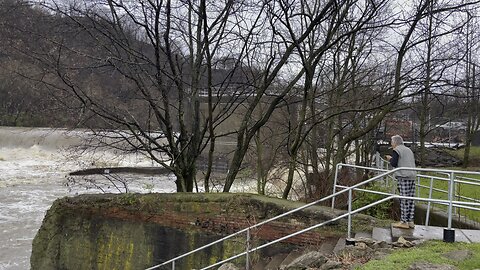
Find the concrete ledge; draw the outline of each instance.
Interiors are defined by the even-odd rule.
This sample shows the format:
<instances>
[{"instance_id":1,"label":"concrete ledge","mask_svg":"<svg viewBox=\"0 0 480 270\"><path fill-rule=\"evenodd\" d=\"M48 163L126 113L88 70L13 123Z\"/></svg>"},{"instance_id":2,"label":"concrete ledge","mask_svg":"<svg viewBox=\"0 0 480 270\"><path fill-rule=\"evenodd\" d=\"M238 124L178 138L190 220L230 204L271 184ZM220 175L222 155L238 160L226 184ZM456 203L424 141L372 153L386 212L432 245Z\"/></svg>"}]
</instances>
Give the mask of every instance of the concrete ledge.
<instances>
[{"instance_id":1,"label":"concrete ledge","mask_svg":"<svg viewBox=\"0 0 480 270\"><path fill-rule=\"evenodd\" d=\"M447 227L448 219L448 214L438 209L431 209L430 214L429 225L434 226ZM457 228L467 229L480 230L480 223L470 220L465 217L459 217L456 214L452 219L452 227ZM427 205L416 203L415 212L415 224L425 224L426 218Z\"/></svg>"},{"instance_id":2,"label":"concrete ledge","mask_svg":"<svg viewBox=\"0 0 480 270\"><path fill-rule=\"evenodd\" d=\"M392 228L392 235L393 241L397 241L400 236L410 241L419 239L434 240L443 240L443 233L444 227L426 226L420 225L416 225L414 229L406 229ZM469 243L476 242L480 242L480 231L474 230L455 229L455 242L465 242Z\"/></svg>"}]
</instances>

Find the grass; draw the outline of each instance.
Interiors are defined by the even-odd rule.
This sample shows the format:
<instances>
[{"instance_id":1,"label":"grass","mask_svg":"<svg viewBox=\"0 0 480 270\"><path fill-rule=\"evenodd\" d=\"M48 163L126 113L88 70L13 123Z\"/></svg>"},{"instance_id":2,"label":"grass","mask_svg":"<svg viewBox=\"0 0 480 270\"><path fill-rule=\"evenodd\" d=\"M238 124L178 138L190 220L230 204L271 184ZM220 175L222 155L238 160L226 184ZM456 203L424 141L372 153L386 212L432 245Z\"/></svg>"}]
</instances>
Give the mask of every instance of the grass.
<instances>
[{"instance_id":1,"label":"grass","mask_svg":"<svg viewBox=\"0 0 480 270\"><path fill-rule=\"evenodd\" d=\"M456 193L461 196L477 199L480 198L480 186L461 183L457 183L455 187ZM466 216L469 219L476 221L480 221L480 211L464 209L458 209L457 214L462 216ZM480 147L471 147L470 152L470 159L473 164L479 164L480 160ZM448 191L449 181L434 180L434 188L440 189ZM450 154L462 160L463 160L464 148L456 150L447 150ZM432 198L448 200L448 194L437 191L433 191ZM444 168L447 169L456 170L479 171L479 167L461 168L456 167L454 168ZM428 198L429 192L428 188L420 188L420 196ZM480 175L472 175L464 174L459 176L478 180L480 185ZM421 179L421 184L425 186L430 186L430 179L428 178ZM434 207L439 209L446 210L446 206L435 204ZM447 178L449 177L444 175L441 177ZM463 201L467 201L469 200L459 199ZM429 173L427 175L435 175Z\"/></svg>"},{"instance_id":2,"label":"grass","mask_svg":"<svg viewBox=\"0 0 480 270\"><path fill-rule=\"evenodd\" d=\"M453 243L446 243L439 241L428 241L428 242L410 249L402 249L388 255L380 260L372 260L365 264L356 268L356 269L367 270L386 270L409 269L409 266L416 262L426 262L436 264L446 264L455 266L458 270L477 269L480 265L480 243L463 243L459 242ZM467 250L471 251L472 256L464 260L452 260L442 256L446 253L459 250Z\"/></svg>"},{"instance_id":3,"label":"grass","mask_svg":"<svg viewBox=\"0 0 480 270\"><path fill-rule=\"evenodd\" d=\"M455 186L456 194L465 197L476 199L480 198L480 186L478 186L462 183L457 183ZM457 214L464 216L472 220L479 221L480 219L480 211L464 209L459 208ZM433 187L437 189L448 191L449 185L449 181L437 180L433 180ZM437 199L441 199L448 200L448 195L442 192L433 190L432 194L432 198ZM421 197L428 198L429 194L429 188L421 187L418 189ZM459 176L478 180L479 185L480 183L480 175L474 175L464 174ZM421 178L421 185L429 187L430 185L430 178ZM437 204L433 204L434 207L439 209L446 210L447 208L446 206ZM457 198L458 200L465 201L470 201L465 199ZM456 170L462 170L459 168L450 168ZM448 176L441 176L444 178L448 178Z\"/></svg>"},{"instance_id":4,"label":"grass","mask_svg":"<svg viewBox=\"0 0 480 270\"><path fill-rule=\"evenodd\" d=\"M480 147L476 146L472 146L470 149L470 153L469 158L473 161L477 160L476 161L480 160ZM456 157L462 160L463 160L463 157L465 149L463 148L455 150L447 150L447 152Z\"/></svg>"}]
</instances>

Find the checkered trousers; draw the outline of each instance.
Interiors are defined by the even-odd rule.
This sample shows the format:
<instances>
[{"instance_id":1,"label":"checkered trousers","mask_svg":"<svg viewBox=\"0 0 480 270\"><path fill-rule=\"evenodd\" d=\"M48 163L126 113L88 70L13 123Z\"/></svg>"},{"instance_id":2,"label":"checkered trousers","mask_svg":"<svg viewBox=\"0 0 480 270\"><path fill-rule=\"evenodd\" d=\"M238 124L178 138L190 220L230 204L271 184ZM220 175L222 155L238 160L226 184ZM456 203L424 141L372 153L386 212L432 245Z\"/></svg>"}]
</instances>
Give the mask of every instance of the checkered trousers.
<instances>
[{"instance_id":1,"label":"checkered trousers","mask_svg":"<svg viewBox=\"0 0 480 270\"><path fill-rule=\"evenodd\" d=\"M400 205L401 215L400 220L404 222L413 222L414 220L415 201L407 199L400 199ZM400 196L415 197L415 179L399 177L397 177L397 182Z\"/></svg>"}]
</instances>

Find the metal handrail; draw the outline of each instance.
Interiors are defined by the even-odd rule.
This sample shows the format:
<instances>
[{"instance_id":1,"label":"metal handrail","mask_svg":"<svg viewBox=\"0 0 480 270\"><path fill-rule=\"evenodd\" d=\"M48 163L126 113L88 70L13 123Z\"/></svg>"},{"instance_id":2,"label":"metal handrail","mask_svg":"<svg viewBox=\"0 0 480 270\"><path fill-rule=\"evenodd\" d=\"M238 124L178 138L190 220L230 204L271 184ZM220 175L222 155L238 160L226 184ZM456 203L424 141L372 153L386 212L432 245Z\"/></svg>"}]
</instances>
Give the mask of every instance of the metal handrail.
<instances>
[{"instance_id":1,"label":"metal handrail","mask_svg":"<svg viewBox=\"0 0 480 270\"><path fill-rule=\"evenodd\" d=\"M434 191L448 194L449 197L451 191L451 195L457 198L471 201L475 202L479 202L480 200L459 195L454 188L455 184L468 184L478 186L480 185L480 180L474 178L459 176L455 174L459 174L480 175L480 172L465 171L455 170L434 169L422 168L408 168L412 170L430 172L434 172L438 174L445 174L448 178L441 177L428 175L418 174L417 175L418 182L415 186L422 187L427 187L420 184L420 178L430 178L429 197L431 199ZM447 191L439 189L433 187L433 179L451 182L449 186L449 190ZM372 170L372 168L357 165L347 164L337 164L337 171L341 165L342 166L354 168L367 169ZM430 200L427 204L427 209L426 214L425 223L428 227L430 214L431 203ZM339 187L343 188L346 186L337 185L337 178L338 172L336 172L336 176L334 182L334 192ZM417 196L419 197L420 193L419 189L417 189ZM380 157L380 160L385 163L387 161ZM464 179L472 181L474 182L471 182L457 179ZM332 208L334 208L334 200L332 200ZM449 217L449 222L451 222L451 217ZM455 208L456 213L457 208L454 204ZM384 170L380 169L376 168L376 170Z\"/></svg>"},{"instance_id":2,"label":"metal handrail","mask_svg":"<svg viewBox=\"0 0 480 270\"><path fill-rule=\"evenodd\" d=\"M473 201L478 202L480 202L480 200L464 196L458 195L457 198ZM448 191L446 191L442 189L435 188L431 188L434 191L441 192L439 193L444 193L448 194ZM480 186L480 183L475 183L461 182L459 183L469 184L473 185ZM431 189L429 188L431 187L423 185L418 185L418 186Z\"/></svg>"},{"instance_id":3,"label":"metal handrail","mask_svg":"<svg viewBox=\"0 0 480 270\"><path fill-rule=\"evenodd\" d=\"M450 181L450 179L448 178L439 177L427 175L418 175L418 182L417 186L419 187L417 190L419 195L420 191L420 187L429 188L429 198L432 198L433 191L440 192L448 195L449 191L444 190L433 187L433 180ZM475 202L480 202L480 200L460 195L457 191L458 185L461 184L466 184L476 186L480 186L480 180L478 179L467 177L455 175L454 180L454 186L456 183L457 188L455 188L455 192L454 196L458 199L468 200ZM425 223L428 227L430 214L431 202L427 202L427 208L425 220ZM430 186L428 187L420 184L420 177L425 178L430 178ZM460 171L461 174L479 174L476 172ZM467 207L463 207L464 209L475 210L479 211L479 209ZM457 211L457 206L453 205L455 208L455 214ZM441 173L440 171L436 173Z\"/></svg>"},{"instance_id":4,"label":"metal handrail","mask_svg":"<svg viewBox=\"0 0 480 270\"><path fill-rule=\"evenodd\" d=\"M475 210L480 211L480 208L475 208L464 206L469 204L476 205L480 205L480 200L475 200L475 201L471 203L463 201L458 201L461 202L466 205L456 204L457 201L454 201L453 206L456 206L472 210ZM359 191L374 194L388 196L392 195L392 194L384 192L372 190L356 188L352 190ZM434 203L436 203L442 205L447 205L450 203L445 203L441 201L434 201L437 199L432 199ZM424 200L416 199L415 200L423 201ZM423 198L421 197L413 197L414 198ZM411 197L407 197L410 199ZM467 199L469 198L467 197L466 197Z\"/></svg>"},{"instance_id":5,"label":"metal handrail","mask_svg":"<svg viewBox=\"0 0 480 270\"><path fill-rule=\"evenodd\" d=\"M434 202L448 205L448 229L451 229L452 222L451 219L453 205L460 207L471 205L480 207L480 203L457 201L453 201L453 193L454 173L462 174L466 171L450 170L440 170L450 175L449 196L448 200L414 197L408 197L383 193L390 196L354 210L351 209L352 195L352 190L361 190L359 187L374 181L393 174L398 171L403 170L410 170L430 172L441 172L437 169L419 168L408 168L402 167L387 171L361 182L337 192L335 192L338 173L340 166L354 167L375 170L375 168L346 164L337 164L334 182L334 193L325 197L267 220L263 221L244 229L191 251L154 266L146 269L147 270L157 269L158 267L172 264L172 268L175 269L175 261L183 258L206 248L234 237L242 233L247 232L247 249L246 251L221 261L202 269L208 269L256 251L263 248L305 232L325 225L329 223L343 218L348 217L348 230L347 237L351 237L351 215L357 213L373 206L394 198L405 199L410 199L418 201ZM334 205L334 197L347 192L349 195L349 208L347 212L330 220L318 224L275 240L255 248L250 248L248 244L249 242L250 230L309 207L321 202L332 199L332 209ZM480 175L480 172L468 172L468 174ZM247 260L247 270L248 268L248 258ZM380 168L376 170L382 171Z\"/></svg>"},{"instance_id":6,"label":"metal handrail","mask_svg":"<svg viewBox=\"0 0 480 270\"><path fill-rule=\"evenodd\" d=\"M309 231L323 226L329 223L342 219L346 217L351 217L351 215L358 213L371 207L382 203L392 199L410 199L422 201L426 201L426 198L414 197L409 197L397 195L391 195L379 200L370 204L351 211L331 219L315 225L285 236L277 239L268 243L264 244L245 252L240 253L229 258L223 260L216 263L200 269L205 270L220 265L238 258L248 254L249 253L257 251L269 246L290 238ZM447 200L433 199L437 203L448 204L451 203ZM462 204L472 204L467 202L459 202Z\"/></svg>"},{"instance_id":7,"label":"metal handrail","mask_svg":"<svg viewBox=\"0 0 480 270\"><path fill-rule=\"evenodd\" d=\"M319 203L335 197L348 191L347 189L340 191L325 197L313 202L307 204L303 206L289 211L277 216L264 221L260 222L249 227L241 230L237 232L215 241L200 247L196 249L176 257L169 260L160 264L156 265L146 269L146 270L150 270L158 268L158 267L166 265L190 255L206 248L216 244L222 242L247 231L263 225L281 218L309 207ZM392 172L394 172L402 168L398 168L389 172L386 172L364 181L351 187L355 188L369 183L382 177L386 176Z\"/></svg>"},{"instance_id":8,"label":"metal handrail","mask_svg":"<svg viewBox=\"0 0 480 270\"><path fill-rule=\"evenodd\" d=\"M229 239L247 231L263 225L270 222L274 221L283 217L299 211L329 199L347 191L342 191L337 194L332 194L328 196L295 209L289 211L264 221L258 223L251 226L229 235L225 237L210 243L191 251L171 259L158 265L145 269L146 270L150 270L155 269L161 266L166 265L174 261L182 258L204 249L211 246Z\"/></svg>"}]
</instances>

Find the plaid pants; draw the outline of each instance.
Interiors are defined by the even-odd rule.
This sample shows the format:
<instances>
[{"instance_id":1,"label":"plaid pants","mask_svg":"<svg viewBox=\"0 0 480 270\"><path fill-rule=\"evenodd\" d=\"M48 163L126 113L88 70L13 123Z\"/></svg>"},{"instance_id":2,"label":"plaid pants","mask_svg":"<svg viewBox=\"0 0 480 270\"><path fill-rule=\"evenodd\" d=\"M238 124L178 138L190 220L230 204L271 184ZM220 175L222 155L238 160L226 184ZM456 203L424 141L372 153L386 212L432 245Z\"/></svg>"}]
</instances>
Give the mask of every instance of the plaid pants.
<instances>
[{"instance_id":1,"label":"plaid pants","mask_svg":"<svg viewBox=\"0 0 480 270\"><path fill-rule=\"evenodd\" d=\"M403 222L413 222L414 220L415 201L407 199L400 199L400 209L401 215L400 220ZM398 189L401 196L411 197L415 197L415 179L399 177L397 177Z\"/></svg>"}]
</instances>

